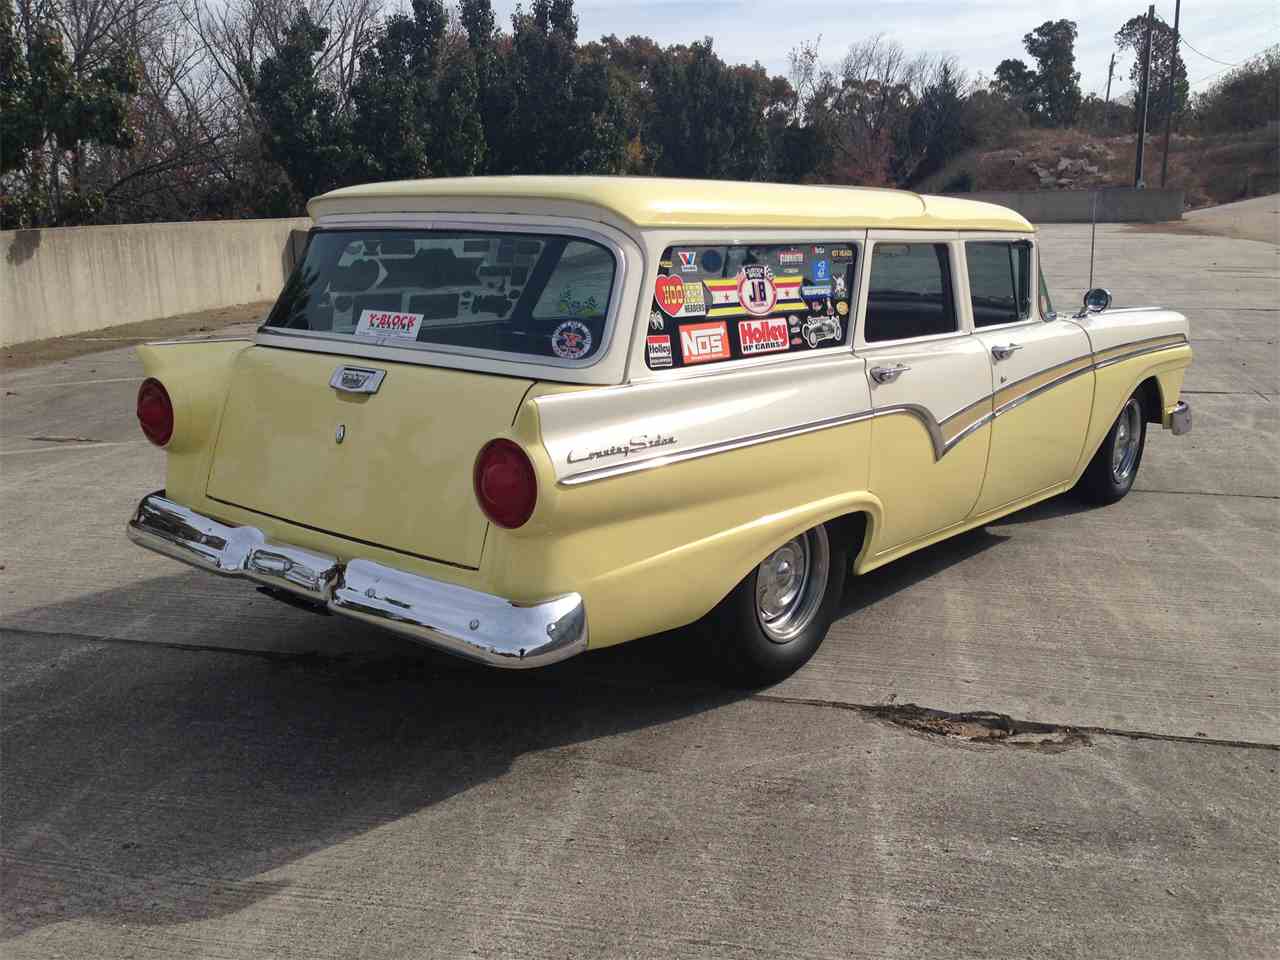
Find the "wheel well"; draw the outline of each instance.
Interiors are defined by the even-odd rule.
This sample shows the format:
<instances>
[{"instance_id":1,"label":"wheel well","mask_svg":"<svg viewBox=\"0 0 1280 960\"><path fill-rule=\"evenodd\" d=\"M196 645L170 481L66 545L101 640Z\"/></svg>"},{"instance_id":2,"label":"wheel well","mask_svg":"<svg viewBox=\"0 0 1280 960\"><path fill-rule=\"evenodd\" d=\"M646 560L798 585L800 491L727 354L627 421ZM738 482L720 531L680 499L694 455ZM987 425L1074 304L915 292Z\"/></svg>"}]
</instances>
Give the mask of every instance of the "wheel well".
<instances>
[{"instance_id":1,"label":"wheel well","mask_svg":"<svg viewBox=\"0 0 1280 960\"><path fill-rule=\"evenodd\" d=\"M1150 377L1141 383L1136 391L1142 404L1145 420L1149 423L1159 424L1163 422L1163 406L1160 388L1156 378Z\"/></svg>"},{"instance_id":2,"label":"wheel well","mask_svg":"<svg viewBox=\"0 0 1280 960\"><path fill-rule=\"evenodd\" d=\"M829 537L846 550L851 562L857 558L868 530L870 519L868 512L860 511L840 516L826 522Z\"/></svg>"}]
</instances>

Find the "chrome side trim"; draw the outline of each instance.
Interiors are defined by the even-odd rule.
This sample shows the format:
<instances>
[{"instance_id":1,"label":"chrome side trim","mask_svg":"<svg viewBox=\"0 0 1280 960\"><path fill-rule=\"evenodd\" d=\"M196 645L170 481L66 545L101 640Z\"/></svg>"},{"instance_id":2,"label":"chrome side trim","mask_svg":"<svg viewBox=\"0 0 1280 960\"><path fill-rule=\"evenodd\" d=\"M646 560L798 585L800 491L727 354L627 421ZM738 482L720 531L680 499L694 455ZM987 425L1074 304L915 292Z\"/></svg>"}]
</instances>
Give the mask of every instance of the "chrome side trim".
<instances>
[{"instance_id":1,"label":"chrome side trim","mask_svg":"<svg viewBox=\"0 0 1280 960\"><path fill-rule=\"evenodd\" d=\"M873 411L861 411L856 413L768 431L703 445L661 456L640 461L596 468L569 475L559 481L560 485L571 486L645 470L780 439L837 427L868 419L875 415Z\"/></svg>"},{"instance_id":2,"label":"chrome side trim","mask_svg":"<svg viewBox=\"0 0 1280 960\"><path fill-rule=\"evenodd\" d=\"M643 471L758 444L900 413L912 415L924 426L930 437L936 462L963 440L990 422L1026 402L1074 378L1123 360L1184 345L1189 341L1184 337L1178 342L1170 343L1168 335L1135 341L1135 345L1157 341L1161 343L1071 370L987 412L947 440L945 434L946 424L960 418L981 404L991 403L994 396L1027 381L1044 375L1052 366L1007 385L939 422L928 409L919 404L903 403L810 422L702 445L663 456L640 461L596 468L569 475L559 480L560 485L572 486ZM1087 354L1054 366L1066 367L1086 359Z\"/></svg>"},{"instance_id":3,"label":"chrome side trim","mask_svg":"<svg viewBox=\"0 0 1280 960\"><path fill-rule=\"evenodd\" d=\"M1078 369L1070 371L1026 393L1016 397L993 411L993 417L998 417L1012 410L1031 399L1078 376L1088 373L1092 373L1095 369L1095 365L1089 364ZM1023 379L1031 379L1031 376Z\"/></svg>"},{"instance_id":4,"label":"chrome side trim","mask_svg":"<svg viewBox=\"0 0 1280 960\"><path fill-rule=\"evenodd\" d=\"M588 644L588 629L582 596L572 593L537 604L524 605L455 584L434 580L364 559L341 562L338 558L291 545L270 542L259 528L225 524L168 499L161 490L142 499L125 530L136 544L211 573L244 578L298 596L330 612L376 625L437 649L497 667L526 668L554 663L584 651Z\"/></svg>"},{"instance_id":5,"label":"chrome side trim","mask_svg":"<svg viewBox=\"0 0 1280 960\"><path fill-rule=\"evenodd\" d=\"M1140 356L1186 345L1190 342L1184 337L1180 342L1159 344L1154 346L1138 349L1095 363L1092 369L1102 369L1108 366ZM1166 338L1149 338L1153 340ZM1135 343L1141 343L1149 341L1138 341Z\"/></svg>"}]
</instances>

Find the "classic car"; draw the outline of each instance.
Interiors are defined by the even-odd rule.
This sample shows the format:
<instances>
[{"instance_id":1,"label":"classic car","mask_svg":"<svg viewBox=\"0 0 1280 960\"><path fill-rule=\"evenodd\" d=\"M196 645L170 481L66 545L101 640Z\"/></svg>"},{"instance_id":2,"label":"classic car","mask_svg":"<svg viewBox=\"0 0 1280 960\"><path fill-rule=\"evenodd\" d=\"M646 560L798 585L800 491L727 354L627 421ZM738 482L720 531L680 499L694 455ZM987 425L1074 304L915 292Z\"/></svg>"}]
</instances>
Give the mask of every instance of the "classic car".
<instances>
[{"instance_id":1,"label":"classic car","mask_svg":"<svg viewBox=\"0 0 1280 960\"><path fill-rule=\"evenodd\" d=\"M254 338L147 344L136 412L145 435L167 451L166 489L142 498L127 527L136 543L212 573L244 578L285 600L383 627L437 648L502 667L529 667L690 624L735 682L762 683L791 673L816 651L834 618L848 574L860 575L930 544L1073 488L1097 504L1120 500L1135 482L1149 424L1185 433L1191 413L1178 394L1191 357L1186 318L1158 308L1116 309L1100 289L1073 316L1054 311L1044 279L1037 230L1012 210L973 201L868 189L630 178L512 177L393 182L339 189L310 201L314 225L305 254Z\"/></svg>"}]
</instances>

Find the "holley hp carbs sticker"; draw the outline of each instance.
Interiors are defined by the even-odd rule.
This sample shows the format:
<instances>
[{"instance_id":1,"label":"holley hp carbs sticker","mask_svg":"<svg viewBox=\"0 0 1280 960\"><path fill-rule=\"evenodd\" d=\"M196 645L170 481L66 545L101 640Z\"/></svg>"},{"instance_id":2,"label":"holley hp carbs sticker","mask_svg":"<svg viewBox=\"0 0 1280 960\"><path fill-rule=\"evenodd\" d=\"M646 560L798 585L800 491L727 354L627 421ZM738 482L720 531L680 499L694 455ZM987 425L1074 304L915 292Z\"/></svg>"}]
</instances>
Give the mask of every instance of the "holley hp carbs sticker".
<instances>
[{"instance_id":1,"label":"holley hp carbs sticker","mask_svg":"<svg viewBox=\"0 0 1280 960\"><path fill-rule=\"evenodd\" d=\"M363 336L400 339L408 341L416 341L424 316L420 314L371 310L367 309L362 311L355 329L355 334Z\"/></svg>"},{"instance_id":2,"label":"holley hp carbs sticker","mask_svg":"<svg viewBox=\"0 0 1280 960\"><path fill-rule=\"evenodd\" d=\"M742 355L751 355L788 350L789 345L788 321L780 317L738 322L738 329Z\"/></svg>"}]
</instances>

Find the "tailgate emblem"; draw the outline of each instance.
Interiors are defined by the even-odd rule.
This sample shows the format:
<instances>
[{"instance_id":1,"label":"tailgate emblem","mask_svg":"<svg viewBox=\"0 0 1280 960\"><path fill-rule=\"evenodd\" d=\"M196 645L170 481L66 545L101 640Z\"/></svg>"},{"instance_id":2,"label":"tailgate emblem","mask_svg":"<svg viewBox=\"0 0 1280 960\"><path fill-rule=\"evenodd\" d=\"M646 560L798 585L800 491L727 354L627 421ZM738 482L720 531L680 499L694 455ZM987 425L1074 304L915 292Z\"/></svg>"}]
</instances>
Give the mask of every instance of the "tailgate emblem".
<instances>
[{"instance_id":1,"label":"tailgate emblem","mask_svg":"<svg viewBox=\"0 0 1280 960\"><path fill-rule=\"evenodd\" d=\"M337 368L334 372L329 383L331 387L342 392L372 394L377 392L385 376L385 370L348 366L344 365Z\"/></svg>"}]
</instances>

